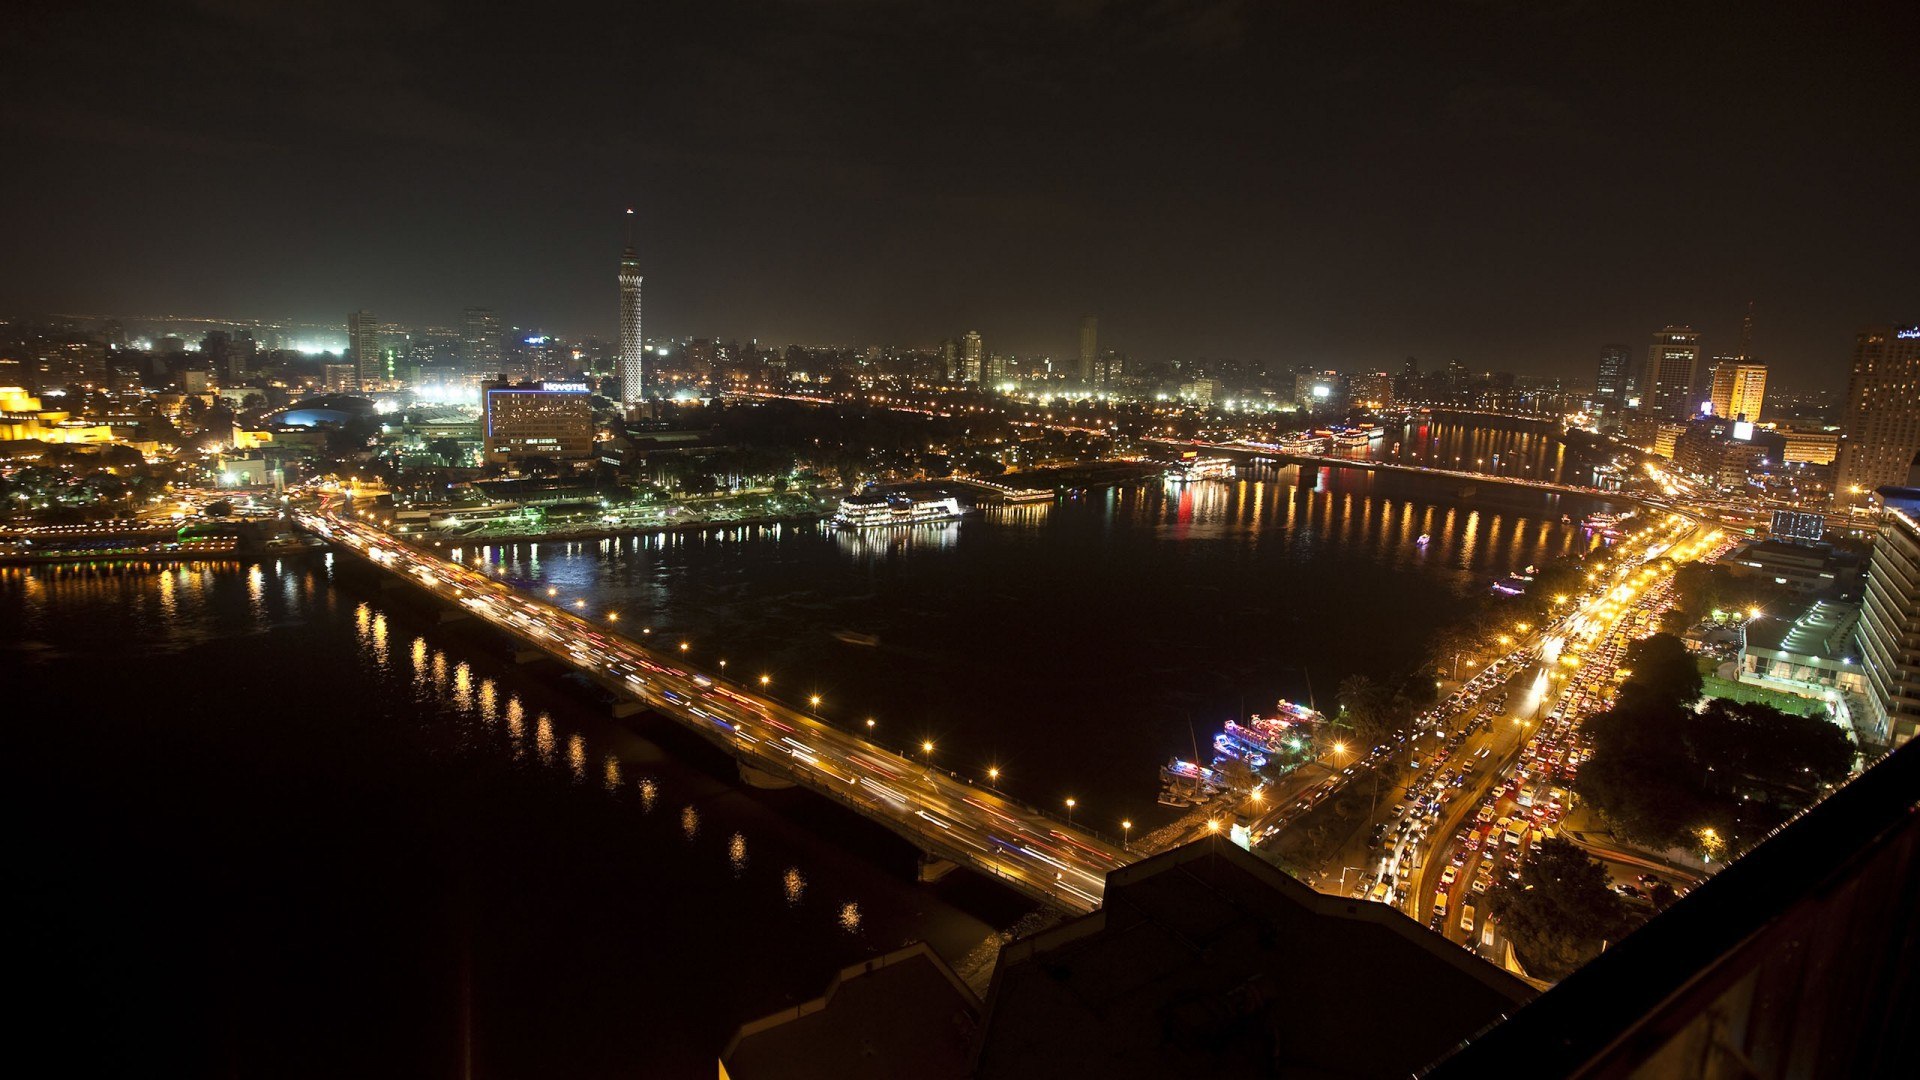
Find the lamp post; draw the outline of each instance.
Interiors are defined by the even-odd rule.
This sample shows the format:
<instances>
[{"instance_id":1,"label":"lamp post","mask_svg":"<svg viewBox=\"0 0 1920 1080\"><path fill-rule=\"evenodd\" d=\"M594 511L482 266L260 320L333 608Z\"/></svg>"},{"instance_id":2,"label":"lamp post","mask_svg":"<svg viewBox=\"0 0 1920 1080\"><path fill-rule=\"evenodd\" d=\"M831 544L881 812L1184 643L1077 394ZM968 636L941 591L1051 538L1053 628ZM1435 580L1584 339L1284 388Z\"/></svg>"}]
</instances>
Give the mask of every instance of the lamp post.
<instances>
[{"instance_id":1,"label":"lamp post","mask_svg":"<svg viewBox=\"0 0 1920 1080\"><path fill-rule=\"evenodd\" d=\"M1123 850L1130 851L1130 832L1133 824L1129 819L1124 819L1121 823L1123 830Z\"/></svg>"},{"instance_id":2,"label":"lamp post","mask_svg":"<svg viewBox=\"0 0 1920 1080\"><path fill-rule=\"evenodd\" d=\"M995 766L989 766L987 773L989 781L989 787L997 790L996 784L1000 774L1000 770L996 764Z\"/></svg>"},{"instance_id":3,"label":"lamp post","mask_svg":"<svg viewBox=\"0 0 1920 1080\"><path fill-rule=\"evenodd\" d=\"M1067 810L1068 824L1071 826L1073 822L1073 811L1077 804L1076 798L1071 797L1066 797L1065 804Z\"/></svg>"}]
</instances>

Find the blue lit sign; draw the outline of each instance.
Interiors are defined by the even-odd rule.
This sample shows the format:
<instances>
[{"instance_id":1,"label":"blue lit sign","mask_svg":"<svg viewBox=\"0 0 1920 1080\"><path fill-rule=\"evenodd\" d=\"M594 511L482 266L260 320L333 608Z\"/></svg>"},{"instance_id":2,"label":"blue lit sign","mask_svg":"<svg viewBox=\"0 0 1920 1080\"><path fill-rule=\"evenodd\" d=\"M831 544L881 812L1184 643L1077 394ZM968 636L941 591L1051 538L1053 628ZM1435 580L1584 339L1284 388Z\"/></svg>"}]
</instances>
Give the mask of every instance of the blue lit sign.
<instances>
[{"instance_id":1,"label":"blue lit sign","mask_svg":"<svg viewBox=\"0 0 1920 1080\"><path fill-rule=\"evenodd\" d=\"M1920 326L1916 326L1897 330L1896 337L1900 339L1920 339Z\"/></svg>"}]
</instances>

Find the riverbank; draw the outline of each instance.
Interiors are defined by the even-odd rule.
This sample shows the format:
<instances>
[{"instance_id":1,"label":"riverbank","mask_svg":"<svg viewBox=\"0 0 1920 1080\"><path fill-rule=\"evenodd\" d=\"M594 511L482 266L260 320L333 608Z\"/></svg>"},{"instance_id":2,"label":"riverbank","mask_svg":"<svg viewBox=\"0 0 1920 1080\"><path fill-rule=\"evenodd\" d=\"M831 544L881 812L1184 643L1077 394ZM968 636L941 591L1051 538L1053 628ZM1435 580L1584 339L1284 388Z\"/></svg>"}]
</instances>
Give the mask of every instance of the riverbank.
<instances>
[{"instance_id":1,"label":"riverbank","mask_svg":"<svg viewBox=\"0 0 1920 1080\"><path fill-rule=\"evenodd\" d=\"M524 542L531 543L611 539L681 533L721 532L735 529L795 526L802 527L818 524L826 515L823 511L802 513L645 524L580 523L530 530L523 528L506 529L481 527L451 531L443 530L423 530L410 536L429 541L470 541L490 543Z\"/></svg>"}]
</instances>

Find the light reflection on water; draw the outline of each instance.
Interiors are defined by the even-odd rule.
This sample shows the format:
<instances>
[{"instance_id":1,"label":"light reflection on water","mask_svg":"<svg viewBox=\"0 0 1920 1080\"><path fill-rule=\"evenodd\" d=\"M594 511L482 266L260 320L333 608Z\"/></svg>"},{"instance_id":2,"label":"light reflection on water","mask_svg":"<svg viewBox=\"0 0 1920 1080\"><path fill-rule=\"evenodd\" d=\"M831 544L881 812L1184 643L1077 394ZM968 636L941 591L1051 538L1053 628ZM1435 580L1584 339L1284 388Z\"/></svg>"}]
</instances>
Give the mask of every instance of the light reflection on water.
<instances>
[{"instance_id":1,"label":"light reflection on water","mask_svg":"<svg viewBox=\"0 0 1920 1080\"><path fill-rule=\"evenodd\" d=\"M533 704L560 690L540 688L523 697L508 688L521 673L497 652L483 656L472 650L500 647L463 629L420 629L426 618L412 604L383 608L384 597L362 599L350 585L337 597L316 562L250 567L238 563L101 571L0 569L0 659L23 656L49 664L57 651L16 647L38 635L49 618L89 628L68 638L93 639L151 657L204 645L261 678L269 693L286 693L284 708L310 722L301 738L324 738L348 723L363 728L355 738L381 738L402 727L436 754L491 756L565 788L584 784L596 801L634 808L628 823L640 858L673 868L687 890L713 889L721 882L736 882L739 902L771 913L794 907L796 938L813 942L844 941L822 973L864 956L865 940L825 931L848 926L844 908L802 906L811 837L797 844L788 823L772 841L755 828L771 811L693 803L730 784L684 763L658 762L659 748L643 742L642 754L672 775L687 771L692 780L672 780L671 792L685 809L664 819L647 816L663 796L663 780L651 774L626 784L635 732L592 715ZM826 878L840 898L856 894L854 926L896 924L904 936L926 936L906 928L927 909L911 881L870 891L839 869ZM235 656L238 635L276 642ZM694 921L689 932L730 934L729 926ZM967 923L973 917L944 907L938 918ZM201 722L200 709L170 719L185 726ZM580 558L596 557L600 545L583 545ZM394 752L412 753L415 744L403 742ZM694 879L702 865L715 877ZM853 875L869 882L877 870ZM909 902L889 907L897 893Z\"/></svg>"},{"instance_id":2,"label":"light reflection on water","mask_svg":"<svg viewBox=\"0 0 1920 1080\"><path fill-rule=\"evenodd\" d=\"M1281 696L1306 701L1356 672L1389 678L1419 665L1429 631L1499 577L1593 542L1574 522L1598 503L1517 488L1341 469L1248 465L1237 480L1104 488L1046 505L991 508L959 522L855 533L811 529L634 537L580 543L496 544L474 552L503 581L543 598L547 591L623 612L623 627L693 644L686 659L713 669L724 656L731 672L767 673L791 701L820 692L826 718L848 724L876 716L883 743L895 749L931 736L958 770L978 775L989 760L1020 767L1014 795L1052 805L1070 787L1109 817L1154 818L1153 769L1190 745L1188 718L1205 727ZM1403 449L1498 452L1503 470L1560 468L1559 452L1539 437L1510 432L1478 442L1424 430L1402 436Z\"/></svg>"}]
</instances>

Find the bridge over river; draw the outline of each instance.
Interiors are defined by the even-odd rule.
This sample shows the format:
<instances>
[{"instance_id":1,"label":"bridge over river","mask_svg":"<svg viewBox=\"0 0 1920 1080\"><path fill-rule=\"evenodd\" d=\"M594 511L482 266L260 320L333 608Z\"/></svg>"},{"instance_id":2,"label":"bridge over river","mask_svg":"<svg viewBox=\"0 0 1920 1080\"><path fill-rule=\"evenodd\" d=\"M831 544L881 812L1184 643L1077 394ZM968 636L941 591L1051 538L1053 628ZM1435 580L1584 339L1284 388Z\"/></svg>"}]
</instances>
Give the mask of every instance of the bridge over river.
<instances>
[{"instance_id":1,"label":"bridge over river","mask_svg":"<svg viewBox=\"0 0 1920 1080\"><path fill-rule=\"evenodd\" d=\"M645 646L580 616L527 596L494 579L341 513L325 510L296 513L299 527L454 606L454 610L485 621L522 643L524 660L546 656L572 667L616 696L619 716L650 709L679 723L734 757L747 783L768 787L803 786L887 827L922 850L922 880L933 880L957 866L966 866L1044 902L1077 914L1100 906L1107 871L1132 861L1129 851L1005 797L893 753L809 714Z\"/></svg>"}]
</instances>

